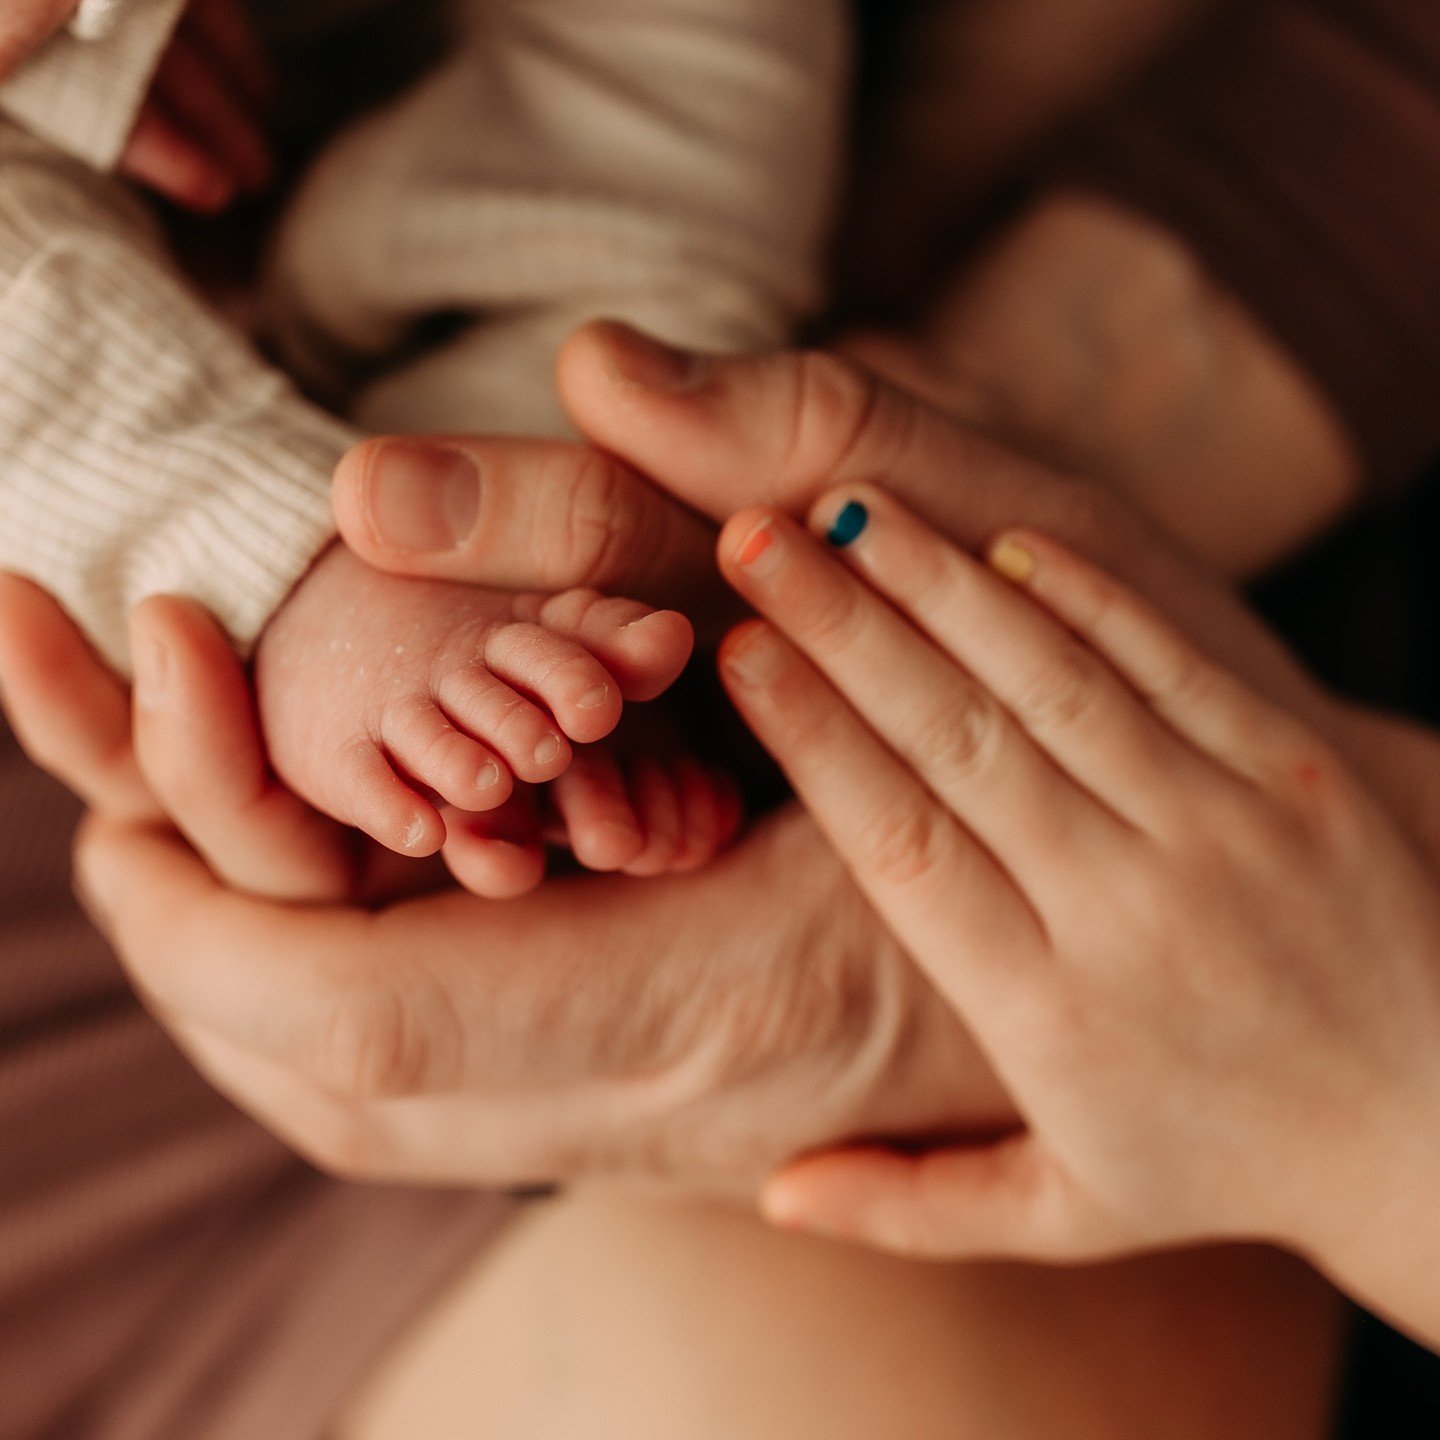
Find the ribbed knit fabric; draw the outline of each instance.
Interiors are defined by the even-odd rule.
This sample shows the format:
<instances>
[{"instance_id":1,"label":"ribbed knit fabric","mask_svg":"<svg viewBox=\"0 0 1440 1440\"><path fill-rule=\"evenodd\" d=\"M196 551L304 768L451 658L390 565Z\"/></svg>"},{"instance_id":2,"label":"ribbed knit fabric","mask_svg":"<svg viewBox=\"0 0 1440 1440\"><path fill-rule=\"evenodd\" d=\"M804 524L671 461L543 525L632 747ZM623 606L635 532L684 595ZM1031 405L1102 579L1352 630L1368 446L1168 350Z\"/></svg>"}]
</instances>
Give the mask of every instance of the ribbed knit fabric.
<instances>
[{"instance_id":1,"label":"ribbed knit fabric","mask_svg":"<svg viewBox=\"0 0 1440 1440\"><path fill-rule=\"evenodd\" d=\"M398 101L347 131L323 154L294 200L275 248L267 308L270 337L285 364L371 429L569 434L551 382L556 351L571 329L595 316L627 320L679 345L733 352L777 347L824 301L825 256L842 161L848 56L846 0L462 0L460 37L452 56ZM432 321L445 321L451 338L395 371L396 352Z\"/></svg>"},{"instance_id":2,"label":"ribbed knit fabric","mask_svg":"<svg viewBox=\"0 0 1440 1440\"><path fill-rule=\"evenodd\" d=\"M270 337L286 366L368 429L568 434L551 379L556 353L567 332L596 315L632 321L680 344L734 351L779 345L820 302L827 230L839 176L846 55L843 0L485 0L468 0L453 58L390 107L343 134L324 152L284 224L267 305ZM127 610L149 593L182 593L208 605L244 651L332 533L327 486L336 460L358 436L301 397L182 284L140 207L125 189L15 126L0 126L0 534L0 566L31 576L57 596L114 665L125 668ZM55 84L36 128L57 135L66 129L65 87ZM122 51L120 30L91 49L66 39L83 73L93 55ZM415 336L440 318L454 338L415 357ZM154 13L155 0L132 0L121 18ZM330 21L336 0L309 0ZM374 0L347 0L358 15Z\"/></svg>"},{"instance_id":3,"label":"ribbed knit fabric","mask_svg":"<svg viewBox=\"0 0 1440 1440\"><path fill-rule=\"evenodd\" d=\"M127 610L146 594L187 594L208 606L244 649L332 534L329 475L356 434L302 398L179 281L143 210L120 183L95 175L17 128L0 124L0 456L0 566L32 577L56 595L111 662L125 668Z\"/></svg>"},{"instance_id":4,"label":"ribbed knit fabric","mask_svg":"<svg viewBox=\"0 0 1440 1440\"><path fill-rule=\"evenodd\" d=\"M270 315L293 363L338 380L342 401L384 426L561 430L549 369L565 329L595 313L631 318L680 341L738 349L777 343L821 297L822 254L841 141L844 0L478 0L456 56L410 96L342 138L304 189L281 249ZM121 973L69 901L66 838L75 810L0 737L0 1330L0 1440L319 1440L390 1340L502 1224L510 1206L498 1197L345 1186L319 1176L209 1090L130 995ZM57 595L114 662L125 664L125 612L143 595L164 590L202 599L246 646L331 534L328 477L356 433L307 402L184 286L136 198L91 168L124 141L125 107L97 106L113 129L102 147L87 121L68 137L52 71L48 114L0 130L0 565L31 575ZM410 352L418 326L439 315L460 319L459 338L374 380L368 374ZM41 61L68 55L81 69L118 42L119 30L103 41L62 40ZM375 0L295 0L293 10L364 12Z\"/></svg>"},{"instance_id":5,"label":"ribbed knit fabric","mask_svg":"<svg viewBox=\"0 0 1440 1440\"><path fill-rule=\"evenodd\" d=\"M105 4L80 10L70 28L60 32L16 74L0 83L0 113L97 169L106 171L115 165L132 130L158 60L187 0L105 0Z\"/></svg>"}]
</instances>

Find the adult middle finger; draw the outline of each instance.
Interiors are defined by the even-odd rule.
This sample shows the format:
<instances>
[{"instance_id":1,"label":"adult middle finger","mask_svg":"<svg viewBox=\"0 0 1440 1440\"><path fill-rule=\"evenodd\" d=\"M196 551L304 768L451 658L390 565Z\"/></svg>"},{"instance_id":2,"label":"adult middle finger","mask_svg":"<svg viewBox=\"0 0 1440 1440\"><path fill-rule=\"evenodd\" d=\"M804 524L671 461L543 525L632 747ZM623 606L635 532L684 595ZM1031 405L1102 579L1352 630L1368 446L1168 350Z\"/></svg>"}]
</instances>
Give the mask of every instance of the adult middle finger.
<instances>
[{"instance_id":1,"label":"adult middle finger","mask_svg":"<svg viewBox=\"0 0 1440 1440\"><path fill-rule=\"evenodd\" d=\"M1048 875L1062 874L1075 847L1118 846L1124 835L1123 823L1082 791L1030 739L984 686L795 522L778 511L744 511L727 525L719 546L725 575L753 605L785 632L941 802L972 831L1012 874L1022 875L1042 893ZM935 536L936 552L951 548Z\"/></svg>"}]
</instances>

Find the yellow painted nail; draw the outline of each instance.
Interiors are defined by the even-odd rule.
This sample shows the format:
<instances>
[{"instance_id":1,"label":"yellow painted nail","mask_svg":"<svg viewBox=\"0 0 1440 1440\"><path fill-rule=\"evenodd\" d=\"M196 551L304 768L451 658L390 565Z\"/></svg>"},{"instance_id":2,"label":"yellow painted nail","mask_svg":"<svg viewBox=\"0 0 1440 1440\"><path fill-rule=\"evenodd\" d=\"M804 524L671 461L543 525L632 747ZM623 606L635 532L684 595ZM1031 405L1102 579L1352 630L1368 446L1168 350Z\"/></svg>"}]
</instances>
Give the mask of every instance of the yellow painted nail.
<instances>
[{"instance_id":1,"label":"yellow painted nail","mask_svg":"<svg viewBox=\"0 0 1440 1440\"><path fill-rule=\"evenodd\" d=\"M996 572L1016 584L1026 584L1032 577L1036 567L1036 560L1032 551L1017 540L1005 537L992 547L989 554L989 563Z\"/></svg>"}]
</instances>

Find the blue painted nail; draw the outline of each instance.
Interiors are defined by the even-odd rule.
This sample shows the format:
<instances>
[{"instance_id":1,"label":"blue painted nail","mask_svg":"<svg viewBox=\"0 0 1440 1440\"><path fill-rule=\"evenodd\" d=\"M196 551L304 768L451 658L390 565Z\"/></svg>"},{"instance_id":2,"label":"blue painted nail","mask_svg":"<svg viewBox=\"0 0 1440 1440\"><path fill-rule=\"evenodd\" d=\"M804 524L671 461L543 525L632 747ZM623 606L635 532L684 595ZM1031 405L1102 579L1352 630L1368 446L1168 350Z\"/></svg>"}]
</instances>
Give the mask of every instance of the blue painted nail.
<instances>
[{"instance_id":1,"label":"blue painted nail","mask_svg":"<svg viewBox=\"0 0 1440 1440\"><path fill-rule=\"evenodd\" d=\"M856 540L866 527L869 517L868 509L858 501L849 501L842 509L833 522L826 536L830 544L838 548L843 548Z\"/></svg>"}]
</instances>

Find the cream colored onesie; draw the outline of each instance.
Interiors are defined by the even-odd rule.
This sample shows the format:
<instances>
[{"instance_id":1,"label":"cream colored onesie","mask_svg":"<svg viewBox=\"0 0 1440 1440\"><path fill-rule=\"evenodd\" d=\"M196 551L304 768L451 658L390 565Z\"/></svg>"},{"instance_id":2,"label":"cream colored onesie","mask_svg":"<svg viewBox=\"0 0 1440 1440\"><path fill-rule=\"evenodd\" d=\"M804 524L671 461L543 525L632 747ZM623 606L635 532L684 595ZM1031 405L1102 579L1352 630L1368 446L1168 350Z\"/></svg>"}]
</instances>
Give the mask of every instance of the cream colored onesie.
<instances>
[{"instance_id":1,"label":"cream colored onesie","mask_svg":"<svg viewBox=\"0 0 1440 1440\"><path fill-rule=\"evenodd\" d=\"M565 433L550 377L556 346L578 322L600 315L630 320L680 344L737 351L781 344L822 299L824 251L844 131L846 0L463 0L449 56L402 97L335 137L299 188L278 233L265 301L266 325L287 366L363 429ZM327 491L332 465L358 432L307 402L185 287L140 201L104 170L115 163L180 6L177 0L118 0L99 39L62 34L0 91L0 273L0 566L30 575L59 597L109 658L125 664L124 615L144 595L164 591L201 599L245 649L332 534ZM358 12L375 9L375 0L290 0L287 11ZM454 322L445 341L415 355L415 338L440 317Z\"/></svg>"}]
</instances>

